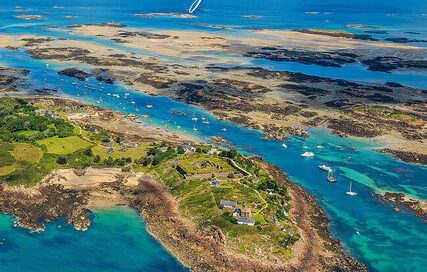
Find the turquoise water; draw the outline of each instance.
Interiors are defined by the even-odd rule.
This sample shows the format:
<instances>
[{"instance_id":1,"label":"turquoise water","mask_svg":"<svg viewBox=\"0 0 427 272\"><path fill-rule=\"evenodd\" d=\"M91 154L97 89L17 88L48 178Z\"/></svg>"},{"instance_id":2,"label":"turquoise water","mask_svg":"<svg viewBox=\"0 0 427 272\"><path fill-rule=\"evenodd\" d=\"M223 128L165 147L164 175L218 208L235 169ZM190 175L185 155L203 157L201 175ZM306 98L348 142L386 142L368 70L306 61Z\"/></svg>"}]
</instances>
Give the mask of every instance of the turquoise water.
<instances>
[{"instance_id":1,"label":"turquoise water","mask_svg":"<svg viewBox=\"0 0 427 272\"><path fill-rule=\"evenodd\" d=\"M260 140L261 133L218 120L202 110L164 97L153 97L138 93L125 86L100 84L92 80L72 86L73 80L55 73L62 67L51 64L47 69L45 62L31 59L25 52L0 50L0 63L13 67L29 69L31 82L34 87L51 87L80 100L127 113L141 114L148 113L153 117L144 121L173 130L181 130L206 139L214 135L222 136L248 154L256 154L277 165L289 174L291 178L314 195L331 220L330 226L333 236L341 240L348 252L365 262L373 271L423 271L427 261L427 227L415 216L406 212L395 213L391 207L380 204L371 193L387 190L406 193L420 199L427 199L427 167L408 164L374 151L381 146L377 143L349 138L343 139L325 130L311 129L311 137L305 140L293 137L286 141L287 149L281 148L281 142ZM377 25L399 36L409 36L403 32L410 30L420 32L417 37L426 36L426 24L427 3L423 1L411 1L403 3L398 1L360 1L352 4L329 0L319 3L312 1L264 1L262 7L255 1L204 0L196 22L229 24L235 26L237 30L257 27L265 27L286 29L311 27L344 29L347 23L360 23ZM188 4L184 1L123 1L120 7L115 6L113 1L93 1L90 8L85 1L63 1L64 9L52 10L53 1L44 1L42 6L36 1L14 1L12 5L0 4L0 33L48 33L43 26L48 24L65 25L70 23L117 21L137 27L199 29L195 23L184 20L165 18L147 20L128 16L133 13L154 12L184 12ZM329 69L310 66L266 62L256 63L252 65L261 65L283 70L295 70L312 74L373 81L393 80L404 84L423 87L427 82L423 73L389 74L368 71L360 66ZM29 23L14 19L11 11L15 5L32 6L37 11L47 11L47 21ZM47 244L45 250L39 250L40 257L48 257L52 250L66 258L65 262L74 263L76 256L65 254L69 250L58 243ZM194 112L199 116L205 114L210 120L210 124L195 123L199 132L193 133L191 117L171 115L170 110ZM325 173L318 170L318 164L332 165L336 170L337 184L329 184L325 179ZM261 20L246 20L241 18L241 14L258 14L266 17ZM359 196L351 198L345 194L350 180ZM103 245L100 240L94 239L89 241L87 246L93 250ZM75 12L82 17L75 20L64 20L61 16ZM311 159L302 159L299 155L305 151L313 151L317 155ZM17 260L23 254L32 252L31 248L24 248L11 259ZM12 237L24 231L10 228L5 232ZM21 264L5 262L5 268L13 264L23 271L28 269ZM134 229L135 238L146 234L142 228ZM106 256L115 256L119 251L106 249ZM56 271L51 266L31 261L47 268L43 271ZM99 39L95 41L113 46L121 46ZM306 11L319 11L319 16L305 14ZM69 34L49 31L49 35L58 36ZM154 109L148 111L145 107L147 103L154 104ZM132 246L122 248L123 251L133 252ZM108 235L117 235L115 229L109 229ZM125 266L121 271L133 271ZM87 5L84 9L70 8ZM93 231L97 232L98 225L94 224ZM43 235L33 238L42 241ZM98 271L95 267L84 271ZM113 97L112 94L119 94L120 98ZM169 256L166 252L161 251L163 255Z\"/></svg>"},{"instance_id":2,"label":"turquoise water","mask_svg":"<svg viewBox=\"0 0 427 272\"><path fill-rule=\"evenodd\" d=\"M30 233L26 230L14 227L11 216L0 215L0 271L11 272L34 271L34 272L59 271L81 272L86 271L145 271L149 272L153 271L187 271L177 260L167 253L155 239L145 231L145 224L134 210L122 206L108 209L95 211L93 215L93 226L86 232L76 231L63 220L59 220L48 224L44 233Z\"/></svg>"}]
</instances>

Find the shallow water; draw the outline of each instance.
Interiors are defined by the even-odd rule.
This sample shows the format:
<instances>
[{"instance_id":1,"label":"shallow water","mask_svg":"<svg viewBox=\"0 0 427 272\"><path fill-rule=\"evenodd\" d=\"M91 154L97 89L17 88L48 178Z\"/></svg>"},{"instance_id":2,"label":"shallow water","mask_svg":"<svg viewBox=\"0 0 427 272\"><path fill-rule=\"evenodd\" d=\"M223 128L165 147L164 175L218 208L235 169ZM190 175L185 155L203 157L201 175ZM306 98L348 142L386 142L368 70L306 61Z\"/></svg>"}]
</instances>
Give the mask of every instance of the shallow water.
<instances>
[{"instance_id":1,"label":"shallow water","mask_svg":"<svg viewBox=\"0 0 427 272\"><path fill-rule=\"evenodd\" d=\"M41 233L30 233L26 230L14 227L11 216L0 215L0 255L1 271L13 272L32 271L62 271L66 272L101 271L148 271L188 271L176 259L167 253L159 243L145 231L146 226L135 211L124 207L116 207L93 212L93 226L86 232L76 231L63 220L59 220L48 224L45 231Z\"/></svg>"},{"instance_id":2,"label":"shallow water","mask_svg":"<svg viewBox=\"0 0 427 272\"><path fill-rule=\"evenodd\" d=\"M180 130L207 139L214 135L222 136L248 154L256 154L277 165L289 174L291 178L315 196L331 220L331 229L333 236L341 240L349 252L369 265L372 270L383 271L422 271L427 263L427 229L420 219L406 212L395 213L391 207L380 204L371 194L385 190L403 192L420 199L427 199L427 167L408 164L374 151L381 146L377 143L349 138L343 139L325 130L311 130L311 137L306 140L293 137L286 141L287 149L281 148L281 142L260 140L261 133L215 119L206 111L163 97L153 97L133 91L125 86L100 84L93 80L72 85L73 79L61 76L56 73L62 66L50 64L48 69L43 61L33 60L22 51L0 50L0 63L19 68L31 69L30 77L34 87L51 87L80 100L127 113L142 114L147 113L153 117L143 121L159 126L164 126L171 130ZM422 23L427 17L419 14L427 13L427 3L423 1L411 1L403 3L398 1L361 1L351 4L343 4L330 0L319 3L311 1L265 1L262 9L253 1L230 1L220 0L212 1L204 0L196 22L231 24L239 28L264 27L288 29L312 27L344 29L347 23L360 23L377 25L400 36L409 30L421 32L418 36L426 36L426 24ZM64 1L64 9L52 10L53 1L45 1L43 7L36 1L13 2L13 6L0 5L0 9L9 10L16 5L31 6L32 2L38 10L49 10L48 20L40 23L62 25L74 23L116 21L126 23L132 26L143 26L157 28L198 29L194 22L171 18L149 19L134 18L128 14L148 12L184 12L187 6L185 1L124 1L119 9L112 1L92 1L89 9L69 9L70 5L85 6L87 1ZM421 87L426 85L425 74L411 73L405 75L370 72L360 67L348 67L332 70L295 64L264 62L255 64L322 75L370 81L393 81ZM23 25L23 21L14 19L12 14L0 11L0 33L46 33L40 24ZM324 173L317 166L324 163L331 166L336 170L337 184L329 184ZM45 244L46 249L39 251L40 258L48 256L44 252L67 256L67 247L55 247ZM190 121L193 111L199 117L204 115L210 119L210 125ZM248 20L240 18L242 14L259 14L265 16L265 20ZM81 18L74 20L63 20L62 15L77 11ZM352 198L345 194L351 180L358 195ZM87 241L87 247L94 250L102 245L98 239ZM310 159L301 159L300 154L306 151L312 151L317 155ZM188 111L190 116L180 116L169 114L170 110ZM30 248L22 248L12 259L32 252ZM27 270L22 264L4 262L7 268L9 264L17 267L15 271ZM21 234L23 230L8 228L5 233L12 236L16 233ZM117 251L106 249L106 256L115 256ZM134 235L146 235L142 228L137 228ZM115 229L108 229L108 235L117 238ZM147 103L155 105L151 111L145 108ZM304 14L308 11L319 11L316 15ZM70 264L74 261L72 257L63 259ZM35 264L43 267L43 263L30 259ZM50 266L42 271L55 271ZM132 245L128 249L124 246L122 250L132 251ZM194 125L198 128L197 134L192 130ZM104 9L96 9L102 2ZM323 145L324 149L318 149L316 145ZM134 271L127 267L121 271ZM97 231L98 225L94 224L93 230ZM34 238L37 242L43 235ZM169 256L166 252L161 251L162 255ZM97 16L90 16L95 10ZM121 98L112 97L117 93ZM49 35L61 35L54 32ZM109 43L100 39L100 43ZM69 243L67 236L63 240Z\"/></svg>"}]
</instances>

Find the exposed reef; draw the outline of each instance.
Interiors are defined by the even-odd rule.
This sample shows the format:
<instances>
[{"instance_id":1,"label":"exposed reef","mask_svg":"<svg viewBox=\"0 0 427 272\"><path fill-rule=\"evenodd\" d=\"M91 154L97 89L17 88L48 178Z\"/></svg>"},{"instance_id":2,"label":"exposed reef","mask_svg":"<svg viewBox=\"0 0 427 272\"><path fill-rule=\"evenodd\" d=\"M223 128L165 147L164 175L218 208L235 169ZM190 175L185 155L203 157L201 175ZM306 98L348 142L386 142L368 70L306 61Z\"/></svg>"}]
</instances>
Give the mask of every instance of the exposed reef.
<instances>
[{"instance_id":1,"label":"exposed reef","mask_svg":"<svg viewBox=\"0 0 427 272\"><path fill-rule=\"evenodd\" d=\"M17 225L24 227L33 231L40 231L44 229L45 224L61 217L65 217L68 223L72 225L79 230L86 230L91 224L88 211L83 207L87 202L87 194L83 191L78 191L71 189L66 189L62 186L58 185L53 185L41 186L34 188L14 187L3 184L0 184L0 212L15 215Z\"/></svg>"},{"instance_id":2,"label":"exposed reef","mask_svg":"<svg viewBox=\"0 0 427 272\"><path fill-rule=\"evenodd\" d=\"M381 149L380 151L384 153L390 154L395 157L400 159L405 162L414 163L427 165L427 155L413 152L407 152L399 150L387 149Z\"/></svg>"},{"instance_id":3,"label":"exposed reef","mask_svg":"<svg viewBox=\"0 0 427 272\"><path fill-rule=\"evenodd\" d=\"M394 207L395 211L407 210L415 214L420 217L423 221L427 223L427 202L419 200L413 199L409 197L402 193L388 192L383 193L385 194L376 194L377 197L382 201L386 203L391 203Z\"/></svg>"}]
</instances>

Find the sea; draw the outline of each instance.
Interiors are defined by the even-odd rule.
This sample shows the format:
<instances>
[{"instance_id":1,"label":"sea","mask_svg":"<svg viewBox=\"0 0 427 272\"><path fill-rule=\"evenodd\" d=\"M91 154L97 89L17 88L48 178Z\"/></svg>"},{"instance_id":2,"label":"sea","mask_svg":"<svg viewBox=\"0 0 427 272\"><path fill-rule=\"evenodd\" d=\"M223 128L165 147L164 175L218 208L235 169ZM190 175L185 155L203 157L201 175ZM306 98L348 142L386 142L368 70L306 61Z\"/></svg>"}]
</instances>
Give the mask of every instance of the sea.
<instances>
[{"instance_id":1,"label":"sea","mask_svg":"<svg viewBox=\"0 0 427 272\"><path fill-rule=\"evenodd\" d=\"M342 138L325 129L310 129L310 138L291 137L285 141L261 140L262 133L218 119L202 109L160 96L150 96L119 83L110 85L91 80L81 82L56 74L65 65L33 59L22 49L15 51L0 48L0 65L31 70L28 86L38 88L53 88L64 94L79 100L122 112L140 115L149 114L151 118L142 120L146 123L179 132L188 133L208 141L212 136L222 136L244 153L250 155L258 155L281 168L294 181L314 196L329 218L331 235L341 241L346 251L366 264L371 271L424 271L427 264L427 228L420 218L407 211L395 212L392 206L381 203L374 195L385 191L402 192L416 199L427 200L427 167L403 162L388 155L377 152L383 145L379 142L350 137ZM263 28L288 30L309 28L342 30L363 34L366 29L347 28L349 24L362 24L372 26L386 34L372 34L375 38L404 37L411 39L427 39L427 1L419 0L361 0L357 1L331 0L203 0L195 14L198 18L190 19L167 17L144 18L132 15L139 13L186 13L193 1L153 0L91 0L43 0L0 0L0 35L36 34L85 40L140 54L146 53L98 37L94 38L79 36L47 27L86 23L119 22L133 28L166 29L228 33L235 35L247 35L247 30ZM44 233L32 233L13 226L13 217L0 214L0 271L183 271L187 270L146 231L143 220L132 210L120 206L107 210L97 210L92 213L94 224L87 232L76 231L62 220L49 223ZM411 71L387 73L370 71L360 65L347 65L341 68L257 60L242 58L251 66L366 82L383 82L392 81L427 90L427 71ZM334 167L337 182L333 184L326 182L326 173L319 170L320 163ZM39 21L26 21L13 17L20 14L16 9L24 9L26 14L40 14L46 19ZM192 122L192 114L206 117L211 123ZM346 195L350 183L358 195L353 197ZM314 158L302 158L301 154L306 151L315 152ZM190 112L189 116L170 114L172 110ZM261 16L255 20L247 19L245 15ZM212 25L230 26L226 29L213 27ZM72 19L64 19L66 15L79 16ZM426 43L413 43L417 46L427 47ZM146 104L153 104L153 109L146 109ZM281 147L284 142L288 148Z\"/></svg>"}]
</instances>

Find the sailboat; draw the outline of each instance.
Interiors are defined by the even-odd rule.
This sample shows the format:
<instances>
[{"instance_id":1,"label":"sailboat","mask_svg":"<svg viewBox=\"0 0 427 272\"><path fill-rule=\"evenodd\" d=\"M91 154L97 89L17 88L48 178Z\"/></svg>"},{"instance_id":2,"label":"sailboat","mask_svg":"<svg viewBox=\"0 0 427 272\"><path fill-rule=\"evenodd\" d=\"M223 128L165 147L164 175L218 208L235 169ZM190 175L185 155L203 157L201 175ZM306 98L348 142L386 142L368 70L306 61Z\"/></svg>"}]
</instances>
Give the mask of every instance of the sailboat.
<instances>
[{"instance_id":1,"label":"sailboat","mask_svg":"<svg viewBox=\"0 0 427 272\"><path fill-rule=\"evenodd\" d=\"M209 122L205 116L203 114L203 117L201 119L203 124L209 124Z\"/></svg>"},{"instance_id":2,"label":"sailboat","mask_svg":"<svg viewBox=\"0 0 427 272\"><path fill-rule=\"evenodd\" d=\"M328 173L327 180L332 183L336 182L336 178L332 176L333 171L328 171Z\"/></svg>"},{"instance_id":3,"label":"sailboat","mask_svg":"<svg viewBox=\"0 0 427 272\"><path fill-rule=\"evenodd\" d=\"M194 124L193 126L193 130L196 131L198 130L195 126Z\"/></svg>"},{"instance_id":4,"label":"sailboat","mask_svg":"<svg viewBox=\"0 0 427 272\"><path fill-rule=\"evenodd\" d=\"M198 121L198 119L195 115L195 112L193 112L193 116L191 120L194 121Z\"/></svg>"},{"instance_id":5,"label":"sailboat","mask_svg":"<svg viewBox=\"0 0 427 272\"><path fill-rule=\"evenodd\" d=\"M346 192L347 195L352 196L356 196L357 194L357 192L353 192L352 189L352 182L350 182L349 187L349 191Z\"/></svg>"}]
</instances>

